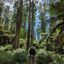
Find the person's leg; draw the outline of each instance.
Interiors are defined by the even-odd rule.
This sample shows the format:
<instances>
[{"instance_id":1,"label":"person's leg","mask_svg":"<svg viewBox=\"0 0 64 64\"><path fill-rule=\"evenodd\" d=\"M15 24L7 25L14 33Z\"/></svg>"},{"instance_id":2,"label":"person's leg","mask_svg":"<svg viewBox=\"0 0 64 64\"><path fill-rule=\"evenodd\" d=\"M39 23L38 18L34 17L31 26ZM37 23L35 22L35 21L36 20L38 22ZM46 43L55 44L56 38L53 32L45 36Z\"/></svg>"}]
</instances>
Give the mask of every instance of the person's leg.
<instances>
[{"instance_id":1,"label":"person's leg","mask_svg":"<svg viewBox=\"0 0 64 64\"><path fill-rule=\"evenodd\" d=\"M32 64L35 64L35 56L33 56L32 59Z\"/></svg>"},{"instance_id":2,"label":"person's leg","mask_svg":"<svg viewBox=\"0 0 64 64\"><path fill-rule=\"evenodd\" d=\"M30 54L29 60L30 64L32 64L32 56Z\"/></svg>"}]
</instances>

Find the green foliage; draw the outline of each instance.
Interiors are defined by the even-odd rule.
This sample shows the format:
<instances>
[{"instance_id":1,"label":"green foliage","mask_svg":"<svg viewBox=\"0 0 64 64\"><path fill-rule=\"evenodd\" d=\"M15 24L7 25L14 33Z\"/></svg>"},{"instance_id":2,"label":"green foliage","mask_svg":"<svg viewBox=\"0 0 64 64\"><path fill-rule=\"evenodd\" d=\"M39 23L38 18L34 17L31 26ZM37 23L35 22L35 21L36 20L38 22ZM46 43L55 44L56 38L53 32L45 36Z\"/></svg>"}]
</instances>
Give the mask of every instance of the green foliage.
<instances>
[{"instance_id":1,"label":"green foliage","mask_svg":"<svg viewBox=\"0 0 64 64\"><path fill-rule=\"evenodd\" d=\"M24 38L25 40L26 36L26 32L24 28L21 28L20 33L20 38Z\"/></svg>"},{"instance_id":2,"label":"green foliage","mask_svg":"<svg viewBox=\"0 0 64 64\"><path fill-rule=\"evenodd\" d=\"M0 46L0 51L7 51L12 50L13 46L11 45L6 45L4 46Z\"/></svg>"},{"instance_id":3,"label":"green foliage","mask_svg":"<svg viewBox=\"0 0 64 64\"><path fill-rule=\"evenodd\" d=\"M12 51L8 49L9 48L11 47L9 44L8 46L2 47L0 47L0 64L28 64L26 63L27 61L27 53L24 49L20 49L20 48L16 50L11 49L13 50ZM8 50L5 49L7 48ZM10 47L9 47L9 46L10 46Z\"/></svg>"},{"instance_id":4,"label":"green foliage","mask_svg":"<svg viewBox=\"0 0 64 64\"><path fill-rule=\"evenodd\" d=\"M5 50L8 50L6 51L11 50L13 49L13 46L8 44L9 45L5 45Z\"/></svg>"},{"instance_id":5,"label":"green foliage","mask_svg":"<svg viewBox=\"0 0 64 64\"><path fill-rule=\"evenodd\" d=\"M52 2L50 5L50 12L51 16L55 15L56 13L56 8L54 4Z\"/></svg>"},{"instance_id":6,"label":"green foliage","mask_svg":"<svg viewBox=\"0 0 64 64\"><path fill-rule=\"evenodd\" d=\"M55 47L53 43L49 43L48 42L47 47L48 45L47 50L51 51L55 51Z\"/></svg>"},{"instance_id":7,"label":"green foliage","mask_svg":"<svg viewBox=\"0 0 64 64\"><path fill-rule=\"evenodd\" d=\"M39 43L36 41L34 41L33 44L36 48L39 48Z\"/></svg>"},{"instance_id":8,"label":"green foliage","mask_svg":"<svg viewBox=\"0 0 64 64\"><path fill-rule=\"evenodd\" d=\"M40 45L40 48L46 49L46 42L42 42Z\"/></svg>"},{"instance_id":9,"label":"green foliage","mask_svg":"<svg viewBox=\"0 0 64 64\"><path fill-rule=\"evenodd\" d=\"M13 53L11 51L7 51L3 52L5 51L0 51L0 64L11 64L12 58L11 54Z\"/></svg>"},{"instance_id":10,"label":"green foliage","mask_svg":"<svg viewBox=\"0 0 64 64\"><path fill-rule=\"evenodd\" d=\"M52 62L53 60L50 55L48 55L46 51L42 50L37 51L39 52L37 58L37 64L48 64Z\"/></svg>"},{"instance_id":11,"label":"green foliage","mask_svg":"<svg viewBox=\"0 0 64 64\"><path fill-rule=\"evenodd\" d=\"M56 54L52 56L54 60L53 63L54 64L64 64L64 55L61 55L61 56L57 54Z\"/></svg>"},{"instance_id":12,"label":"green foliage","mask_svg":"<svg viewBox=\"0 0 64 64\"><path fill-rule=\"evenodd\" d=\"M49 50L49 51L54 51L55 50L56 52L60 50L60 52L63 52L60 49L63 49L63 46L64 46L64 34L63 31L61 32L61 29L56 29L56 31L54 33L52 33L52 35L50 35L50 38L48 39L48 43L46 43L47 46L46 47L47 47L47 50ZM59 53L59 52L58 53Z\"/></svg>"},{"instance_id":13,"label":"green foliage","mask_svg":"<svg viewBox=\"0 0 64 64\"><path fill-rule=\"evenodd\" d=\"M34 5L37 5L37 6L34 6L34 13L33 17L34 15L33 19L31 20L29 18L28 20L29 16L28 14L29 12L29 1L27 0L23 0L22 18L21 28L20 31L20 35L19 33L20 37L19 41L20 43L20 48L24 48L24 49L20 49L14 50L12 45L10 45L0 46L0 64L27 64L27 51L24 50L26 47L26 34L27 36L26 30L28 26L29 25L27 21L29 21L30 20L31 23L29 24L33 24L32 23L32 20L35 20L33 21L39 20L37 19L39 15L39 18L41 21L40 28L38 25L39 22L37 21L38 22L37 25L35 21L33 26L35 29L36 27L36 31L38 32L36 32L38 40L39 40L40 35L39 37L40 34L42 38L42 42L41 40L42 43L38 43L38 41L34 41L33 44L37 49L41 48L41 50L38 50L37 53L37 64L64 64L64 55L55 54L53 51L55 51L57 47L57 51L58 49L61 45L63 49L64 45L64 27L63 29L61 24L60 27L56 28L56 29L52 35L51 35L49 40L47 41L49 42L44 42L48 36L47 37L47 30L49 30L48 33L49 33L48 35L52 32L50 30L54 28L54 26L58 26L56 25L62 22L63 22L64 14L64 0L50 0L50 4L49 5L48 1L43 0L43 3L42 3L38 1L38 5L37 4L37 3L36 1ZM1 3L0 4L0 35L9 36L10 36L11 33L14 33L15 34L16 27L16 23L18 20L17 21L17 16L19 17L20 14L17 15L17 10L18 6L17 8L19 1L17 0L15 1L9 5L6 6L4 2L4 0L0 0L3 2ZM0 44L3 40L5 44L6 44L4 40L5 40L9 41L5 38L3 38L1 39L0 37L1 41L0 40ZM13 9L12 7L13 10L10 9L10 5L13 5ZM7 0L6 3L10 3L12 0L9 1ZM61 34L59 34L61 31L61 27L63 30ZM47 48L49 51L44 50L46 49L46 45L47 47ZM11 39L14 37L8 37ZM30 35L30 38L28 39L31 39L31 34ZM31 27L30 25L30 29L31 31ZM31 12L33 12L32 9ZM30 32L28 31L29 33L32 33ZM37 27L34 26L36 25Z\"/></svg>"},{"instance_id":14,"label":"green foliage","mask_svg":"<svg viewBox=\"0 0 64 64\"><path fill-rule=\"evenodd\" d=\"M52 52L41 49L41 50L38 51L37 60L37 64L64 64L64 55L54 54L56 53Z\"/></svg>"},{"instance_id":15,"label":"green foliage","mask_svg":"<svg viewBox=\"0 0 64 64\"><path fill-rule=\"evenodd\" d=\"M21 64L25 64L27 61L27 52L23 49L18 49L16 50L12 53L13 61L14 64L16 63Z\"/></svg>"},{"instance_id":16,"label":"green foliage","mask_svg":"<svg viewBox=\"0 0 64 64\"><path fill-rule=\"evenodd\" d=\"M25 49L26 45L26 40L25 39L21 39L20 37L20 41L19 45L20 43L20 48L23 48L24 47Z\"/></svg>"}]
</instances>

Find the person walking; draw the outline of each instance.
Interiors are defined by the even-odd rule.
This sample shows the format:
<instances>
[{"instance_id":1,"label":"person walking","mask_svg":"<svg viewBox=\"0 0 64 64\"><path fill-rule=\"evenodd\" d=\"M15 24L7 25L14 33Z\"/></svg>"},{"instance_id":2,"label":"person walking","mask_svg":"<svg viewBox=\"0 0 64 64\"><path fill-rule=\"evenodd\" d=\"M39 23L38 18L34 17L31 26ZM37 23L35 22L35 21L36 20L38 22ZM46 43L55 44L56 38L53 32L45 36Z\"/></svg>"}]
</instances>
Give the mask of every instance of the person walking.
<instances>
[{"instance_id":1,"label":"person walking","mask_svg":"<svg viewBox=\"0 0 64 64\"><path fill-rule=\"evenodd\" d=\"M31 46L30 50L29 48L30 60L30 64L35 64L35 59L36 51L34 46Z\"/></svg>"}]
</instances>

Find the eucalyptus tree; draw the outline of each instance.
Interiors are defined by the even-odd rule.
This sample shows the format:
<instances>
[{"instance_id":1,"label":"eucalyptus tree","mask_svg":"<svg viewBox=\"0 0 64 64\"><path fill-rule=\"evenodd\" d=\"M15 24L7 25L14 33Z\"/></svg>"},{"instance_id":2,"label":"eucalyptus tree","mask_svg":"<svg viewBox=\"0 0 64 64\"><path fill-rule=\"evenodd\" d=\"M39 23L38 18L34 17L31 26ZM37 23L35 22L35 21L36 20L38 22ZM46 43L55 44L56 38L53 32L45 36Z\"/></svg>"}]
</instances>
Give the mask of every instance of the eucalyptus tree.
<instances>
[{"instance_id":1,"label":"eucalyptus tree","mask_svg":"<svg viewBox=\"0 0 64 64\"><path fill-rule=\"evenodd\" d=\"M28 22L28 26L27 39L27 48L28 50L29 46L31 46L33 43L35 39L34 30L35 22L35 18L36 6L36 0L29 0L29 11Z\"/></svg>"},{"instance_id":2,"label":"eucalyptus tree","mask_svg":"<svg viewBox=\"0 0 64 64\"><path fill-rule=\"evenodd\" d=\"M35 18L35 13L36 11L35 10L36 8L34 0L32 0L31 5L31 16L32 14L31 21L31 44L33 44L35 38L34 37L34 30Z\"/></svg>"},{"instance_id":3,"label":"eucalyptus tree","mask_svg":"<svg viewBox=\"0 0 64 64\"><path fill-rule=\"evenodd\" d=\"M30 39L30 25L31 21L30 23L31 19L31 0L29 0L29 11L28 22L28 28L27 37L27 41L26 46L27 44L27 49L29 49Z\"/></svg>"},{"instance_id":4,"label":"eucalyptus tree","mask_svg":"<svg viewBox=\"0 0 64 64\"><path fill-rule=\"evenodd\" d=\"M23 0L19 0L18 2L17 13L17 18L16 23L16 27L15 40L15 48L18 48L19 46L19 37L21 25L22 19L22 14L23 4Z\"/></svg>"},{"instance_id":5,"label":"eucalyptus tree","mask_svg":"<svg viewBox=\"0 0 64 64\"><path fill-rule=\"evenodd\" d=\"M23 10L22 19L21 29L20 32L21 30L20 37L26 40L27 34L27 30L28 26L27 28L28 20L28 4L29 4L28 0L23 0L23 8L22 12ZM22 33L22 31L23 31L23 32Z\"/></svg>"}]
</instances>

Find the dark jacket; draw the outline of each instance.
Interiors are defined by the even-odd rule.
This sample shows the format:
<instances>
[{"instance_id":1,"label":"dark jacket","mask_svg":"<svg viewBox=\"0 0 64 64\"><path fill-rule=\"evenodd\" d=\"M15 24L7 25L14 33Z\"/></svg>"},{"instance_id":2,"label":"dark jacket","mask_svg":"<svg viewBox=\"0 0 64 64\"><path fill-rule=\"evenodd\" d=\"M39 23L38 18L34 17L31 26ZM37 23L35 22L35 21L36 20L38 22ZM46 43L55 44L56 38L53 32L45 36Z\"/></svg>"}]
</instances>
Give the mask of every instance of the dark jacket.
<instances>
[{"instance_id":1,"label":"dark jacket","mask_svg":"<svg viewBox=\"0 0 64 64\"><path fill-rule=\"evenodd\" d=\"M34 47L31 47L29 51L30 56L31 55L34 55L35 57L36 52Z\"/></svg>"}]
</instances>

